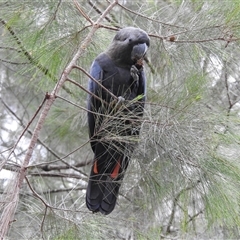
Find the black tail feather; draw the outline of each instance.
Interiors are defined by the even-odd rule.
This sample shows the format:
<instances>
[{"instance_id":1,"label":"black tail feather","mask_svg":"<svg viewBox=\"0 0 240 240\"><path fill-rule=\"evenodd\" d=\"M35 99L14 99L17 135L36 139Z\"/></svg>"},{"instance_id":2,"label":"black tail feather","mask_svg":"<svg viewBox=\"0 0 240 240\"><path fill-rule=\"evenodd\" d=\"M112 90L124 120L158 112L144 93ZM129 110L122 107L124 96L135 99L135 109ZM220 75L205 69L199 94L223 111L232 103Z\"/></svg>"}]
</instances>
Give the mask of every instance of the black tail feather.
<instances>
[{"instance_id":1,"label":"black tail feather","mask_svg":"<svg viewBox=\"0 0 240 240\"><path fill-rule=\"evenodd\" d=\"M86 196L86 203L88 208L93 212L97 212L99 211L105 215L106 215L112 212L116 204L116 202L120 186L120 182L115 180L110 177L105 177L96 175L97 176L91 176L88 185Z\"/></svg>"}]
</instances>

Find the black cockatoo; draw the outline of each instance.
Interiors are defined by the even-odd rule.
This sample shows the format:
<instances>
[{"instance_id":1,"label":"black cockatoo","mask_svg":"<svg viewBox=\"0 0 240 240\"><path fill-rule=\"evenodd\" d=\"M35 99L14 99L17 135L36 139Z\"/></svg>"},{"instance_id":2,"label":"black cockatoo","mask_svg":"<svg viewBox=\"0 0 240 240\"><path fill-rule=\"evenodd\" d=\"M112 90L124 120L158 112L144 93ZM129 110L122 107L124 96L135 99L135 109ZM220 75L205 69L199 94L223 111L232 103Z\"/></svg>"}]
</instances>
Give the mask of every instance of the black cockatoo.
<instances>
[{"instance_id":1,"label":"black cockatoo","mask_svg":"<svg viewBox=\"0 0 240 240\"><path fill-rule=\"evenodd\" d=\"M89 209L94 212L100 212L104 214L108 214L112 212L115 206L120 186L126 169L140 130L140 123L139 119L143 116L143 112L145 97L146 83L145 74L143 68L143 59L150 44L149 38L146 32L138 28L131 27L127 27L118 31L108 49L97 57L91 65L90 75L101 84L89 78L89 90L92 94L88 94L88 117L89 131L91 147L94 153L94 161L91 169L89 181L86 194L86 204Z\"/></svg>"}]
</instances>

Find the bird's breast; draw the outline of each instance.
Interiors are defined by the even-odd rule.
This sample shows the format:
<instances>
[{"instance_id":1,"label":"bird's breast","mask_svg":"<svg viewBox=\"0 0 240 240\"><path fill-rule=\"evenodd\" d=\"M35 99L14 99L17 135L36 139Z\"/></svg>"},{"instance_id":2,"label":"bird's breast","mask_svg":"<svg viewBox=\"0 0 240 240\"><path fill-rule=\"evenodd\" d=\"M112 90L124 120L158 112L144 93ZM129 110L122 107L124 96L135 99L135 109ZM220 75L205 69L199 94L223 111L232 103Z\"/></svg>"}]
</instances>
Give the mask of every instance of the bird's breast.
<instances>
[{"instance_id":1,"label":"bird's breast","mask_svg":"<svg viewBox=\"0 0 240 240\"><path fill-rule=\"evenodd\" d=\"M127 100L132 100L133 90L132 86L133 82L133 80L130 73L130 69L116 67L114 72L105 72L104 77L104 79L102 83L108 90L116 96L118 97L121 96L125 98Z\"/></svg>"}]
</instances>

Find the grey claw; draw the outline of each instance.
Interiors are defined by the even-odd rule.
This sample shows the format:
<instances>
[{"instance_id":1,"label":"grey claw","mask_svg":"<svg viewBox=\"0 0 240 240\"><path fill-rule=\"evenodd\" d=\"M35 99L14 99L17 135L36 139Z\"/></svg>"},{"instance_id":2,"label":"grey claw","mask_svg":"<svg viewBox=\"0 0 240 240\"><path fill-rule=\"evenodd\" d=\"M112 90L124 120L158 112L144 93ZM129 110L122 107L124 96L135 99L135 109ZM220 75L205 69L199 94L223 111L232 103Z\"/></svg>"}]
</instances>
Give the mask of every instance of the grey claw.
<instances>
[{"instance_id":1,"label":"grey claw","mask_svg":"<svg viewBox=\"0 0 240 240\"><path fill-rule=\"evenodd\" d=\"M118 99L118 104L121 103L123 103L125 100L126 99L121 96L119 96Z\"/></svg>"},{"instance_id":2,"label":"grey claw","mask_svg":"<svg viewBox=\"0 0 240 240\"><path fill-rule=\"evenodd\" d=\"M134 80L134 81L138 81L139 79L139 74L138 76L139 72L138 68L134 65L133 64L130 70L130 73Z\"/></svg>"}]
</instances>

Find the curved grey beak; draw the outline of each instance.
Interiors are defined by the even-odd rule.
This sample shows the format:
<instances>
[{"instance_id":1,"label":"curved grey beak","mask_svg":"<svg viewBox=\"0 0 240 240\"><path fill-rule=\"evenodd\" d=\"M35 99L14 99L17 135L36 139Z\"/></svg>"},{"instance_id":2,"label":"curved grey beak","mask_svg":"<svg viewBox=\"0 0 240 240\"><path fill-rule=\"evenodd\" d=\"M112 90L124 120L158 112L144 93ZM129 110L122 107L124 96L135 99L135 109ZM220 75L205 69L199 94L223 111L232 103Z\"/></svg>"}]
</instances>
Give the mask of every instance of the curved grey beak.
<instances>
[{"instance_id":1,"label":"curved grey beak","mask_svg":"<svg viewBox=\"0 0 240 240\"><path fill-rule=\"evenodd\" d=\"M134 61L136 61L143 58L146 53L148 49L148 47L146 43L140 43L142 44L138 44L134 46L132 51L131 54L131 59Z\"/></svg>"}]
</instances>

